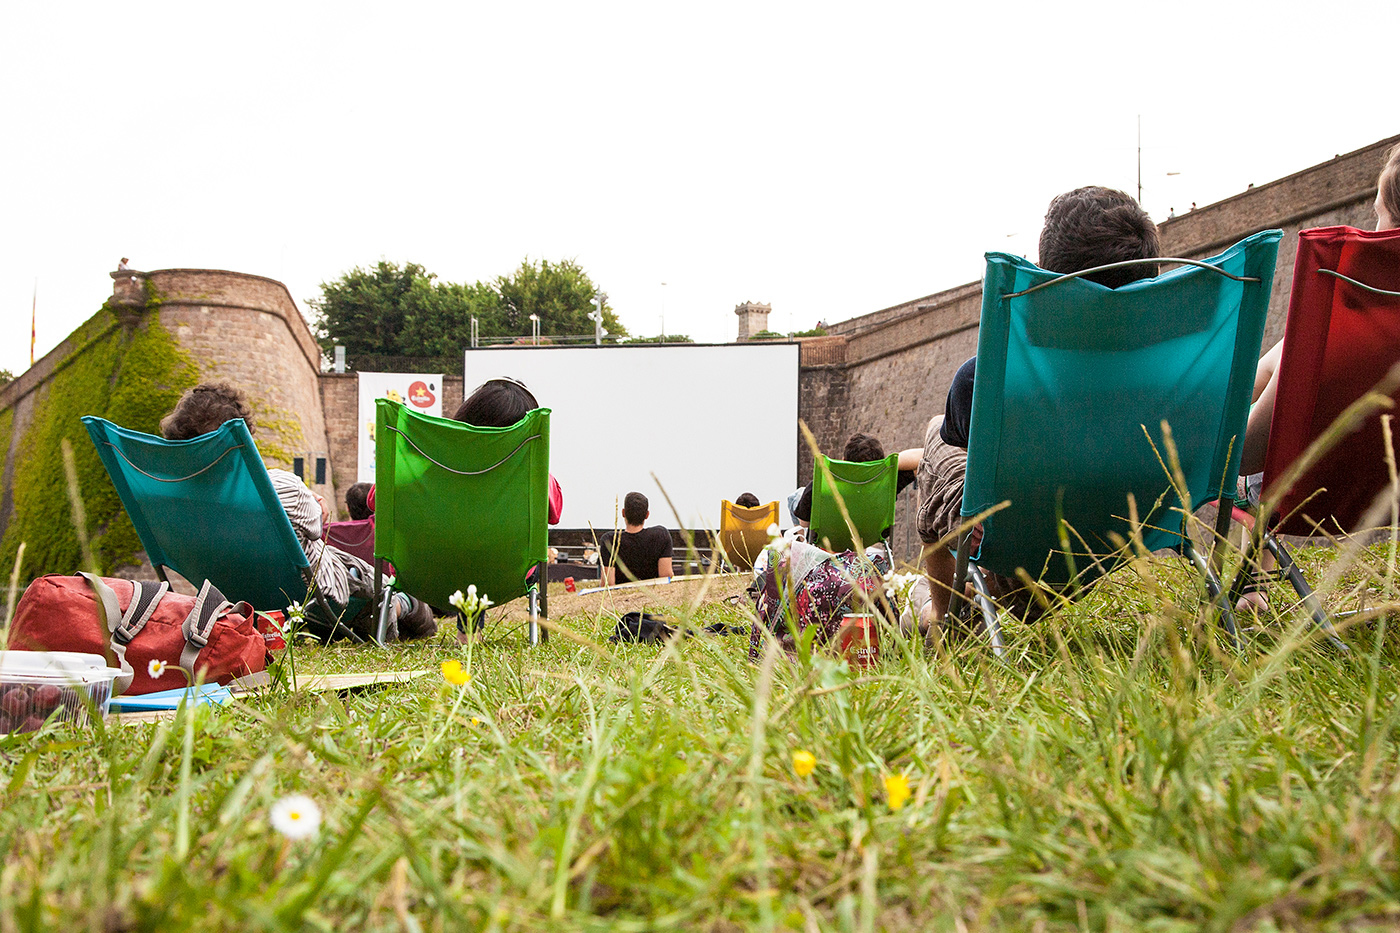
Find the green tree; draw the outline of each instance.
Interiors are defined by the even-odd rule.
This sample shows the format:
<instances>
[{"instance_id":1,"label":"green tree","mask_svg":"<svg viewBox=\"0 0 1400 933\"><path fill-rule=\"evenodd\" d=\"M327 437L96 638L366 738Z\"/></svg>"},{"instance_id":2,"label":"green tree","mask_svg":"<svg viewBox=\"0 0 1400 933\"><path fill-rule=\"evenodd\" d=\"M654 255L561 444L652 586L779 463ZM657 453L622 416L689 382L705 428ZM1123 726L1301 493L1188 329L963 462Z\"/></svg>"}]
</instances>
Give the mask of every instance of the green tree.
<instances>
[{"instance_id":1,"label":"green tree","mask_svg":"<svg viewBox=\"0 0 1400 933\"><path fill-rule=\"evenodd\" d=\"M15 380L15 376L12 371L8 369L0 369L0 387L2 387Z\"/></svg>"},{"instance_id":2,"label":"green tree","mask_svg":"<svg viewBox=\"0 0 1400 933\"><path fill-rule=\"evenodd\" d=\"M477 318L479 338L531 335L530 314L540 316L542 335L593 334L594 324L588 317L597 288L574 260L530 262L527 258L511 276L470 284L444 283L418 263L398 264L382 261L370 268L357 267L333 281L321 283L321 296L308 303L317 316L316 326L319 343L328 355L336 343L345 346L351 359L361 354L437 357L454 356L470 344L472 318ZM605 301L603 326L613 335L626 336L626 330Z\"/></svg>"},{"instance_id":3,"label":"green tree","mask_svg":"<svg viewBox=\"0 0 1400 933\"><path fill-rule=\"evenodd\" d=\"M405 314L404 326L398 341L399 353L408 356L454 356L471 344L471 318L478 318L478 335L484 337L501 335L501 296L488 284L479 282L471 284L433 282L415 292Z\"/></svg>"},{"instance_id":4,"label":"green tree","mask_svg":"<svg viewBox=\"0 0 1400 933\"><path fill-rule=\"evenodd\" d=\"M547 260L532 262L528 258L509 276L499 276L493 284L501 302L501 335L527 335L531 333L530 314L539 315L541 334L560 335L580 335L594 333L594 322L587 317L595 308L591 301L599 291L587 274L576 261L569 259L554 263ZM612 335L625 337L628 333L604 298L603 307L603 327Z\"/></svg>"},{"instance_id":5,"label":"green tree","mask_svg":"<svg viewBox=\"0 0 1400 933\"><path fill-rule=\"evenodd\" d=\"M321 296L308 303L317 316L317 336L323 350L329 354L336 343L345 346L350 357L362 353L395 355L402 352L398 341L410 315L424 313L424 306L431 294L434 276L417 263L406 263L402 266L382 260L369 269L356 267L334 281L321 283Z\"/></svg>"}]
</instances>

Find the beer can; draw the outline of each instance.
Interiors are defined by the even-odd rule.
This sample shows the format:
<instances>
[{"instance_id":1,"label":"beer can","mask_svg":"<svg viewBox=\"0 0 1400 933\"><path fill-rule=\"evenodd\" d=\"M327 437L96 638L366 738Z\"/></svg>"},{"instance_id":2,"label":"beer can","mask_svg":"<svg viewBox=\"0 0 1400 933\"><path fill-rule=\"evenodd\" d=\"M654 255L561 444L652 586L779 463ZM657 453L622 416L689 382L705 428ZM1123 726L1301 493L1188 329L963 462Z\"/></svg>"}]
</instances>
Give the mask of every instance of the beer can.
<instances>
[{"instance_id":1,"label":"beer can","mask_svg":"<svg viewBox=\"0 0 1400 933\"><path fill-rule=\"evenodd\" d=\"M836 648L838 653L849 660L853 667L865 668L873 666L879 658L879 631L876 616L868 613L847 613L843 617L836 636Z\"/></svg>"}]
</instances>

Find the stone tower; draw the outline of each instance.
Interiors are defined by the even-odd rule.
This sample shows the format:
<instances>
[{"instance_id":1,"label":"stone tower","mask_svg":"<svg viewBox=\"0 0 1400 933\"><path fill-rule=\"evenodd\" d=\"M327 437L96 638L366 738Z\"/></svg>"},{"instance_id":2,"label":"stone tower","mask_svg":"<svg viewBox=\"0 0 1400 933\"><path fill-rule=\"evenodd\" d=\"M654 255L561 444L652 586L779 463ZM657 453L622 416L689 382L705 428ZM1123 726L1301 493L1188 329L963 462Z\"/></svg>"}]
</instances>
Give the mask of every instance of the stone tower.
<instances>
[{"instance_id":1,"label":"stone tower","mask_svg":"<svg viewBox=\"0 0 1400 933\"><path fill-rule=\"evenodd\" d=\"M738 318L738 331L737 340L744 341L756 334L767 329L768 316L771 312L771 304L764 304L748 301L736 306L735 313Z\"/></svg>"}]
</instances>

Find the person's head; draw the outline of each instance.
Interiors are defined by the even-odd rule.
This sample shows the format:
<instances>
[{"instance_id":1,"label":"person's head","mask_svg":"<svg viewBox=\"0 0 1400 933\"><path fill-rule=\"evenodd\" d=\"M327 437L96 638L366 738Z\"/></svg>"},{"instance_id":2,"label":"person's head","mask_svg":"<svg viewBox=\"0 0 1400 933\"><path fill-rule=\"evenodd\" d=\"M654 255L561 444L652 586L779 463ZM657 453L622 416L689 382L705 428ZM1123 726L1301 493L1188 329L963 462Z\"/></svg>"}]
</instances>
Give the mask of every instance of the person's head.
<instances>
[{"instance_id":1,"label":"person's head","mask_svg":"<svg viewBox=\"0 0 1400 933\"><path fill-rule=\"evenodd\" d=\"M122 257L120 261L123 263L125 263L129 262L129 258L127 257Z\"/></svg>"},{"instance_id":2,"label":"person's head","mask_svg":"<svg viewBox=\"0 0 1400 933\"><path fill-rule=\"evenodd\" d=\"M625 497L622 512L624 519L629 526L641 526L649 515L649 501L643 493L633 491L628 493Z\"/></svg>"},{"instance_id":3,"label":"person's head","mask_svg":"<svg viewBox=\"0 0 1400 933\"><path fill-rule=\"evenodd\" d=\"M1065 274L1121 261L1157 258L1160 254L1158 231L1152 220L1130 196L1121 191L1090 185L1054 197L1048 208L1039 242L1038 264L1045 270ZM1091 281L1113 288L1157 275L1160 267L1153 262L1087 275Z\"/></svg>"},{"instance_id":4,"label":"person's head","mask_svg":"<svg viewBox=\"0 0 1400 933\"><path fill-rule=\"evenodd\" d=\"M1400 143L1389 151L1386 163L1378 179L1378 191L1375 203L1377 219L1376 230L1386 230L1400 227Z\"/></svg>"},{"instance_id":5,"label":"person's head","mask_svg":"<svg viewBox=\"0 0 1400 933\"><path fill-rule=\"evenodd\" d=\"M169 440L181 440L193 438L216 430L227 421L240 418L244 420L251 434L255 428L253 415L243 392L225 383L204 383L186 391L174 408L160 423L161 435Z\"/></svg>"},{"instance_id":6,"label":"person's head","mask_svg":"<svg viewBox=\"0 0 1400 933\"><path fill-rule=\"evenodd\" d=\"M508 427L517 423L530 411L540 407L532 393L520 382L506 376L487 381L466 398L453 416L455 420L481 427Z\"/></svg>"},{"instance_id":7,"label":"person's head","mask_svg":"<svg viewBox=\"0 0 1400 933\"><path fill-rule=\"evenodd\" d=\"M735 501L735 505L747 508L755 508L759 506L760 502L756 495L749 492L745 492L738 497Z\"/></svg>"},{"instance_id":8,"label":"person's head","mask_svg":"<svg viewBox=\"0 0 1400 933\"><path fill-rule=\"evenodd\" d=\"M876 462L884 459L885 453L881 444L878 439L871 435L863 433L858 433L851 436L846 445L842 459L848 462Z\"/></svg>"},{"instance_id":9,"label":"person's head","mask_svg":"<svg viewBox=\"0 0 1400 933\"><path fill-rule=\"evenodd\" d=\"M346 506L352 520L362 520L370 517L373 513L368 504L368 495L372 487L370 483L360 482L352 485L346 492Z\"/></svg>"}]
</instances>

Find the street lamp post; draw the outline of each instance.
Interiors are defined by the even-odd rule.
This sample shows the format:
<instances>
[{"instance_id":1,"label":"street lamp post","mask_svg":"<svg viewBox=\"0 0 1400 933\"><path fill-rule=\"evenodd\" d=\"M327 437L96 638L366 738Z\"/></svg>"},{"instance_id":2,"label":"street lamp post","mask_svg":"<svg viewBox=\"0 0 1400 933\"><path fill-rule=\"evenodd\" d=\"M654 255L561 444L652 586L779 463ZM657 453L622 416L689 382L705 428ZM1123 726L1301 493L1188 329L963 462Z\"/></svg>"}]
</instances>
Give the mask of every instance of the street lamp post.
<instances>
[{"instance_id":1,"label":"street lamp post","mask_svg":"<svg viewBox=\"0 0 1400 933\"><path fill-rule=\"evenodd\" d=\"M601 345L602 338L608 334L602 327L603 315L603 308L606 302L608 296L604 292L599 292L590 300L596 307L596 311L590 314L589 318L595 322L595 345Z\"/></svg>"},{"instance_id":2,"label":"street lamp post","mask_svg":"<svg viewBox=\"0 0 1400 933\"><path fill-rule=\"evenodd\" d=\"M532 323L532 330L533 344L538 347L540 336L540 317L536 314L530 314L529 319Z\"/></svg>"}]
</instances>

